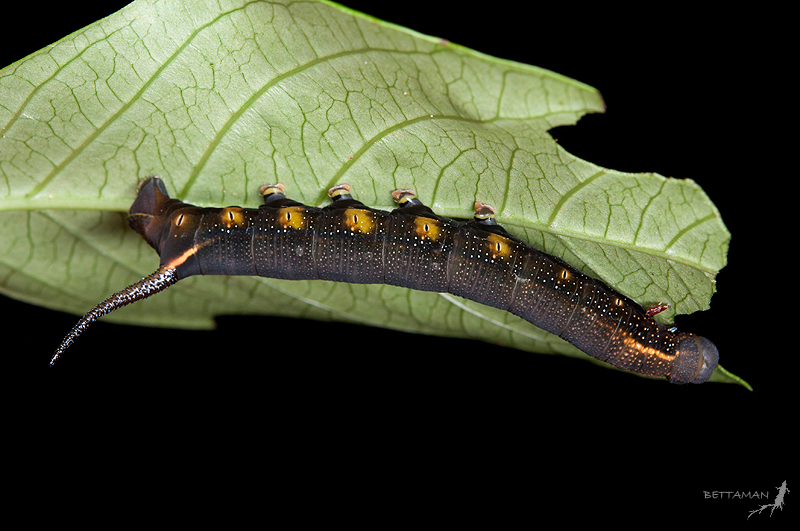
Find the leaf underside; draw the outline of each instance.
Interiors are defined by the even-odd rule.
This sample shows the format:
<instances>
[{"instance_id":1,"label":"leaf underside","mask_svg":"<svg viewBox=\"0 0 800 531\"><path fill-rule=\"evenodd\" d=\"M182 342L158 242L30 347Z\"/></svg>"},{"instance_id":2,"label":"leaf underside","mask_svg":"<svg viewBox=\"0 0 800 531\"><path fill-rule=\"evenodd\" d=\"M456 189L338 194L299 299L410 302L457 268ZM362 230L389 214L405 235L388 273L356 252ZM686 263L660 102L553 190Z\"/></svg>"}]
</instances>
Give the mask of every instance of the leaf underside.
<instances>
[{"instance_id":1,"label":"leaf underside","mask_svg":"<svg viewBox=\"0 0 800 531\"><path fill-rule=\"evenodd\" d=\"M729 234L713 204L693 181L611 171L579 159L560 148L547 131L605 108L597 90L546 70L493 58L368 17L329 2L194 2L138 0L123 9L0 71L0 175L0 290L8 296L80 315L103 298L154 271L159 258L124 220L141 178L161 175L172 196L202 206L259 206L261 184L283 181L289 196L310 205L322 205L332 184L349 182L357 198L373 208L392 209L391 190L410 187L440 215L469 219L476 199L494 206L503 227L543 251L557 255L644 305L666 301L671 307L657 318L669 323L675 315L707 309L717 273L725 264ZM510 314L445 294L417 292L385 285L356 285L243 277L195 277L183 281L162 294L109 315L108 320L139 325L202 328L212 327L214 316L224 314L276 314L312 319L338 320L444 336L471 337L531 351L589 358L572 346ZM738 378L718 369L711 380L734 382Z\"/></svg>"}]
</instances>

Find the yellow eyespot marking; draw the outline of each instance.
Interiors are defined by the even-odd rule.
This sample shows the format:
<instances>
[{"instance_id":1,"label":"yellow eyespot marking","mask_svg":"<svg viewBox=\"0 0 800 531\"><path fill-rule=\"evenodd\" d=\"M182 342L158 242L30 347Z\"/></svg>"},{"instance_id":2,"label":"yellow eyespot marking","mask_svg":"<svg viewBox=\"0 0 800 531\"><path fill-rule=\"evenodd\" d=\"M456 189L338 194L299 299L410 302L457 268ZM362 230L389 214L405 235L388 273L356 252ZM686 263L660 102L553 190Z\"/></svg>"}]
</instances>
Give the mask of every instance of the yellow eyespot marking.
<instances>
[{"instance_id":1,"label":"yellow eyespot marking","mask_svg":"<svg viewBox=\"0 0 800 531\"><path fill-rule=\"evenodd\" d=\"M618 306L622 306L624 305L624 301L623 300L619 298L615 298L614 303Z\"/></svg>"},{"instance_id":2,"label":"yellow eyespot marking","mask_svg":"<svg viewBox=\"0 0 800 531\"><path fill-rule=\"evenodd\" d=\"M221 222L227 229L244 225L244 220L243 209L239 207L228 207L221 210L220 217Z\"/></svg>"},{"instance_id":3,"label":"yellow eyespot marking","mask_svg":"<svg viewBox=\"0 0 800 531\"><path fill-rule=\"evenodd\" d=\"M489 250L492 254L492 258L495 259L499 257L505 259L509 257L511 253L511 247L507 238L494 234L490 234L487 238Z\"/></svg>"},{"instance_id":4,"label":"yellow eyespot marking","mask_svg":"<svg viewBox=\"0 0 800 531\"><path fill-rule=\"evenodd\" d=\"M568 270L564 269L563 269L560 274L560 278L563 280L569 280L572 276L570 272Z\"/></svg>"},{"instance_id":5,"label":"yellow eyespot marking","mask_svg":"<svg viewBox=\"0 0 800 531\"><path fill-rule=\"evenodd\" d=\"M300 230L305 229L307 220L305 210L305 208L301 206L291 206L287 207L279 208L277 222L285 229L289 229Z\"/></svg>"},{"instance_id":6,"label":"yellow eyespot marking","mask_svg":"<svg viewBox=\"0 0 800 531\"><path fill-rule=\"evenodd\" d=\"M348 228L353 232L360 232L364 234L370 234L374 229L374 219L372 213L366 210L350 208L352 209L346 209L344 213L344 221Z\"/></svg>"},{"instance_id":7,"label":"yellow eyespot marking","mask_svg":"<svg viewBox=\"0 0 800 531\"><path fill-rule=\"evenodd\" d=\"M421 217L415 217L415 231L419 239L426 240L437 241L439 237L440 227L438 221L429 218Z\"/></svg>"},{"instance_id":8,"label":"yellow eyespot marking","mask_svg":"<svg viewBox=\"0 0 800 531\"><path fill-rule=\"evenodd\" d=\"M175 226L178 227L182 225L185 219L185 215L183 214L179 214L175 220Z\"/></svg>"}]
</instances>

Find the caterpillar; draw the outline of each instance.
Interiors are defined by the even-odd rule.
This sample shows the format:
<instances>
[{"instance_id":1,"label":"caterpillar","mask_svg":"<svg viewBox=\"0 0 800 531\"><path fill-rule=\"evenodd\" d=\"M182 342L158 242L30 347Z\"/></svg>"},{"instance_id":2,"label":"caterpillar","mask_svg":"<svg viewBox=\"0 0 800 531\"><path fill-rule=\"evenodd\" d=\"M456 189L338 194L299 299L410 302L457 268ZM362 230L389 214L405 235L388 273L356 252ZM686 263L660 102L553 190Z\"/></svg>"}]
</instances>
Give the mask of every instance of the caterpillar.
<instances>
[{"instance_id":1,"label":"caterpillar","mask_svg":"<svg viewBox=\"0 0 800 531\"><path fill-rule=\"evenodd\" d=\"M160 266L155 272L98 304L80 319L59 345L51 360L51 366L86 328L104 314L162 291L182 279L194 275L246 275L298 280L317 279L354 283L383 283L424 291L445 292L511 312L544 330L559 336L587 354L617 367L678 384L707 382L718 362L718 350L709 339L658 324L651 316L664 307L649 311L595 278L589 277L560 259L544 253L508 233L496 222L494 208L476 201L474 219L458 221L437 215L409 190L395 190L392 195L398 207L391 211L373 210L352 197L350 185L341 184L328 191L332 202L323 208L310 207L285 197L283 184L265 185L260 189L264 202L257 210L238 207L202 208L170 198L162 180L155 176L142 182L129 214L129 223L160 255Z\"/></svg>"}]
</instances>

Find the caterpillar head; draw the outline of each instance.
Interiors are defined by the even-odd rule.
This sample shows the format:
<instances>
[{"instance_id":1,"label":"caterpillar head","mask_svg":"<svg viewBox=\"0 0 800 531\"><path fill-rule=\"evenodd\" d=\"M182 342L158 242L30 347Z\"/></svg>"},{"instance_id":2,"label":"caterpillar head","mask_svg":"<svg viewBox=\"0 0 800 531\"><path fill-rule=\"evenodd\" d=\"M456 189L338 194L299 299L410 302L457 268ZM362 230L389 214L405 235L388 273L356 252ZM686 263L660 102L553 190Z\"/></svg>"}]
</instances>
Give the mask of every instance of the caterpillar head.
<instances>
[{"instance_id":1,"label":"caterpillar head","mask_svg":"<svg viewBox=\"0 0 800 531\"><path fill-rule=\"evenodd\" d=\"M692 334L680 334L673 369L668 378L669 382L677 384L694 383L704 383L709 379L718 362L719 354L715 345L709 339Z\"/></svg>"}]
</instances>

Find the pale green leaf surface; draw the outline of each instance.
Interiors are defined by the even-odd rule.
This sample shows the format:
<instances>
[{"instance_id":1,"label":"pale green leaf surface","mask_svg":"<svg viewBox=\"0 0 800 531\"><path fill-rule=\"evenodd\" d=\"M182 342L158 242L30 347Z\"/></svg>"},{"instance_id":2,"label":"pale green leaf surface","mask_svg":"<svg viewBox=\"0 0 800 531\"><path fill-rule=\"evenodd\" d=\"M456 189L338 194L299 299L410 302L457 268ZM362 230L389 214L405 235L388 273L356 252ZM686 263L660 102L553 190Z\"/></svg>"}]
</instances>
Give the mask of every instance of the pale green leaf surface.
<instances>
[{"instance_id":1,"label":"pale green leaf surface","mask_svg":"<svg viewBox=\"0 0 800 531\"><path fill-rule=\"evenodd\" d=\"M258 206L260 185L281 180L292 198L314 205L324 204L329 186L348 181L358 199L375 208L392 209L391 190L409 186L439 214L469 219L476 198L495 207L503 226L538 248L561 257L644 304L666 301L672 308L659 319L708 308L716 274L725 264L729 235L712 203L695 183L651 174L627 174L601 168L566 153L547 132L552 127L575 123L583 114L605 110L597 90L546 70L493 58L322 2L194 2L138 0L122 10L0 71L0 287L9 296L77 314L157 268L158 258L139 236L127 228L124 217L141 179L154 174L164 178L172 196L203 206ZM108 320L142 325L210 327L216 314L274 314L315 319L333 319L447 336L472 337L537 352L586 357L570 345L505 312L450 296L391 287L235 277L197 277L185 280L156 297L109 315ZM735 380L716 371L717 381Z\"/></svg>"}]
</instances>

